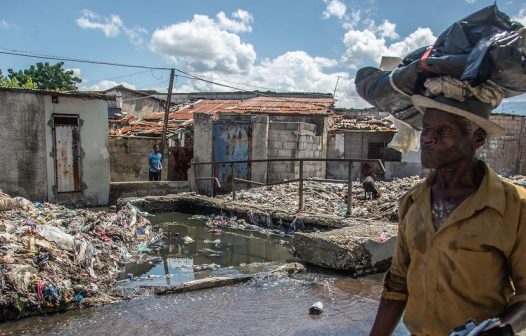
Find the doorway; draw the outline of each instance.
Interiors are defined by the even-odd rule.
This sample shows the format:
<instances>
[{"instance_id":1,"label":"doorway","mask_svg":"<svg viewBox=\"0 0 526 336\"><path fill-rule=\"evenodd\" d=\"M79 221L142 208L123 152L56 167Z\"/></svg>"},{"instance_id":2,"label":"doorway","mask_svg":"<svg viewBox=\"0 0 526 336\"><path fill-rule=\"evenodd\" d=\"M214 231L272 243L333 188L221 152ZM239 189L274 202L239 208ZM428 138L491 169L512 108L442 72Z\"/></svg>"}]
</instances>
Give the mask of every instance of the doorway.
<instances>
[{"instance_id":1,"label":"doorway","mask_svg":"<svg viewBox=\"0 0 526 336\"><path fill-rule=\"evenodd\" d=\"M55 184L57 188L57 193L68 193L81 191L81 185L80 159L80 138L79 119L78 115L53 115L53 131L54 153L55 179Z\"/></svg>"}]
</instances>

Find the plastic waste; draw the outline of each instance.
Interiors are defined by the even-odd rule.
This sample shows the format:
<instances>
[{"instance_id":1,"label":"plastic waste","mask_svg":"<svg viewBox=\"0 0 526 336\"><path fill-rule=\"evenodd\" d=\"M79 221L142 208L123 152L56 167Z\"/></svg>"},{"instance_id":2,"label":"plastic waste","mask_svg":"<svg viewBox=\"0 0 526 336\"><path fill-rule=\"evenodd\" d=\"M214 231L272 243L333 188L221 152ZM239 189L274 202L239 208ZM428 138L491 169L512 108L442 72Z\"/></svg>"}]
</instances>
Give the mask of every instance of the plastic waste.
<instances>
[{"instance_id":1,"label":"plastic waste","mask_svg":"<svg viewBox=\"0 0 526 336\"><path fill-rule=\"evenodd\" d=\"M74 302L81 302L84 298L84 293L81 292L81 293L76 294L73 299Z\"/></svg>"},{"instance_id":2,"label":"plastic waste","mask_svg":"<svg viewBox=\"0 0 526 336\"><path fill-rule=\"evenodd\" d=\"M5 211L10 210L14 208L14 202L12 198L8 195L4 193L0 190L0 211Z\"/></svg>"},{"instance_id":3,"label":"plastic waste","mask_svg":"<svg viewBox=\"0 0 526 336\"><path fill-rule=\"evenodd\" d=\"M66 249L72 251L74 248L74 237L66 233L61 229L57 227L48 225L39 225L37 229L38 234L47 240L55 243L61 248Z\"/></svg>"},{"instance_id":4,"label":"plastic waste","mask_svg":"<svg viewBox=\"0 0 526 336\"><path fill-rule=\"evenodd\" d=\"M14 197L13 199L14 205L16 208L20 208L26 210L30 210L35 208L35 207L32 202L23 197Z\"/></svg>"},{"instance_id":5,"label":"plastic waste","mask_svg":"<svg viewBox=\"0 0 526 336\"><path fill-rule=\"evenodd\" d=\"M400 152L405 153L411 150L414 151L418 151L420 147L420 132L410 125L406 123L401 120L395 118L395 117L391 115L387 117L393 124L398 130L391 141L388 145L389 148L392 148Z\"/></svg>"},{"instance_id":6,"label":"plastic waste","mask_svg":"<svg viewBox=\"0 0 526 336\"><path fill-rule=\"evenodd\" d=\"M182 243L188 244L193 242L195 241L191 238L192 237L186 236L185 236L180 239L184 242Z\"/></svg>"},{"instance_id":7,"label":"plastic waste","mask_svg":"<svg viewBox=\"0 0 526 336\"><path fill-rule=\"evenodd\" d=\"M314 315L320 315L323 311L323 303L320 301L316 302L309 308L309 314Z\"/></svg>"}]
</instances>

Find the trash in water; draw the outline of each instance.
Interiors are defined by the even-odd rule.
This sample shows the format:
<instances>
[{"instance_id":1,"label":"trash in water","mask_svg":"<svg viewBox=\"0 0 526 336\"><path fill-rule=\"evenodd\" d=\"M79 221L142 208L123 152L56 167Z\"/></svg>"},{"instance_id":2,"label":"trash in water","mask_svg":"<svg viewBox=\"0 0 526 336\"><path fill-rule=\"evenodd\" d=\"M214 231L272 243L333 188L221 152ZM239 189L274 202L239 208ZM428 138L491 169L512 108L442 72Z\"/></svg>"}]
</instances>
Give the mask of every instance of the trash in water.
<instances>
[{"instance_id":1,"label":"trash in water","mask_svg":"<svg viewBox=\"0 0 526 336\"><path fill-rule=\"evenodd\" d=\"M314 315L320 315L323 311L323 303L320 301L316 302L309 308L309 314Z\"/></svg>"}]
</instances>

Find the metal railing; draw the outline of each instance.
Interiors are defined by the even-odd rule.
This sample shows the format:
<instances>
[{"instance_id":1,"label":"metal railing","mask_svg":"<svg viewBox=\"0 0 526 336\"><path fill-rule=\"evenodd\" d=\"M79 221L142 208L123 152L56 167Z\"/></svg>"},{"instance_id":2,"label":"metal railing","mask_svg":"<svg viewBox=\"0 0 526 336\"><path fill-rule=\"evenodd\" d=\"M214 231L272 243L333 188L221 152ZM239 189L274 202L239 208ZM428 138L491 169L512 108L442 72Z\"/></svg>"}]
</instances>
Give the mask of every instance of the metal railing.
<instances>
[{"instance_id":1,"label":"metal railing","mask_svg":"<svg viewBox=\"0 0 526 336\"><path fill-rule=\"evenodd\" d=\"M198 193L198 181L209 180L213 181L221 189L221 183L218 178L214 176L214 166L220 164L229 164L232 174L231 184L233 200L236 200L236 183L252 184L262 186L271 186L299 182L299 202L298 212L303 209L304 201L304 180L326 183L336 183L347 184L348 188L347 207L347 215L351 215L352 205L352 167L354 162L365 163L363 162L377 163L382 172L385 173L385 167L380 159L366 159L362 158L346 159L331 159L309 158L293 158L291 159L271 159L251 160L229 161L217 161L201 162L191 161L191 165L193 169L195 193ZM236 164L267 163L272 162L299 162L299 178L290 180L268 183L264 183L235 177L236 168ZM336 162L347 163L348 167L348 180L319 179L304 179L304 162ZM198 177L197 172L197 167L201 165L212 165L212 176L208 177ZM213 197L213 185L212 192L211 197Z\"/></svg>"}]
</instances>

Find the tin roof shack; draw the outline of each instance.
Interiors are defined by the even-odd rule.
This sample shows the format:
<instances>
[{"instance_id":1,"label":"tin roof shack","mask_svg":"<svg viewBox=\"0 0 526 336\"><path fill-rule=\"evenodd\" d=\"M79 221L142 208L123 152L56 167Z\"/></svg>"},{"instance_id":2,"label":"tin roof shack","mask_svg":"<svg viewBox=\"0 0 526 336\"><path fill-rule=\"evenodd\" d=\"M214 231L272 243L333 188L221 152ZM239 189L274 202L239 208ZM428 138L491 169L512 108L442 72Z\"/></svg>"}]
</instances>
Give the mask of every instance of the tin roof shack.
<instances>
[{"instance_id":1,"label":"tin roof shack","mask_svg":"<svg viewBox=\"0 0 526 336\"><path fill-rule=\"evenodd\" d=\"M107 131L108 127L107 110L107 96L82 93L64 93L34 90L0 88L0 124L2 144L0 151L0 188L9 194L22 196L33 200L82 205L107 205L110 182L110 173Z\"/></svg>"},{"instance_id":2,"label":"tin roof shack","mask_svg":"<svg viewBox=\"0 0 526 336\"><path fill-rule=\"evenodd\" d=\"M489 139L486 143L478 152L479 157L484 160L499 174L504 176L521 175L526 175L526 116L517 114L492 114L489 119L504 127L506 131L504 134L498 137Z\"/></svg>"},{"instance_id":3,"label":"tin roof shack","mask_svg":"<svg viewBox=\"0 0 526 336\"><path fill-rule=\"evenodd\" d=\"M388 173L388 163L393 162L398 162L402 159L400 153L387 147L397 130L393 127L391 122L385 119L378 119L372 116L360 116L363 114L355 114L357 117L342 114L333 116L334 123L329 132L328 141L327 158L342 159L362 158L375 159L381 159L386 167L386 176ZM353 165L352 173L354 178L361 178L365 175L370 174L383 178L383 174L380 168L375 164L355 162ZM348 179L348 169L346 163L334 162L327 162L327 179Z\"/></svg>"},{"instance_id":4,"label":"tin roof shack","mask_svg":"<svg viewBox=\"0 0 526 336\"><path fill-rule=\"evenodd\" d=\"M269 159L318 158L326 158L327 133L334 100L329 94L326 98L295 98L259 97L245 100L213 101L205 101L196 102L193 107L194 112L194 160L198 162ZM236 177L264 183L299 178L299 163L283 162L268 163L236 164L235 171ZM229 190L232 179L232 167L228 165L215 165L213 172L211 166L200 166L197 170L198 177L217 177L222 185L221 191ZM325 177L325 162L310 162L304 164L304 177ZM208 181L199 182L200 191L209 192L211 187Z\"/></svg>"}]
</instances>

